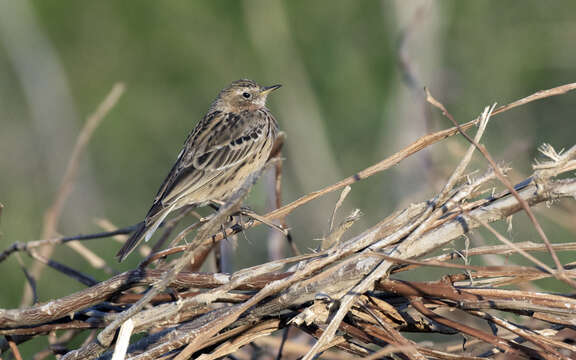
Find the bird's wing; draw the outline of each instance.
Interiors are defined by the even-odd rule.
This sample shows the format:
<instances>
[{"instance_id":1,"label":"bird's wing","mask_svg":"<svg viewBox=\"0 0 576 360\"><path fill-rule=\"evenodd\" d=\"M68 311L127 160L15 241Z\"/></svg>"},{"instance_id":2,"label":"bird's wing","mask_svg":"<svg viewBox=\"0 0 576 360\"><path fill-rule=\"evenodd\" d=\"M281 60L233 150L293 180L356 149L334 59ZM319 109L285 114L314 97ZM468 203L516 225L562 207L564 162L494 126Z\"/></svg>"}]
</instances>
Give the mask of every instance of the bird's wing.
<instances>
[{"instance_id":1,"label":"bird's wing","mask_svg":"<svg viewBox=\"0 0 576 360\"><path fill-rule=\"evenodd\" d=\"M158 212L186 194L190 194L211 181L223 171L240 163L255 151L261 151L270 130L265 120L267 116L271 116L266 110L253 112L252 116L261 117L261 121L253 119L249 122L240 114L216 112L207 114L198 124L186 140L185 144L169 174L162 185L147 216L151 220Z\"/></svg>"},{"instance_id":2,"label":"bird's wing","mask_svg":"<svg viewBox=\"0 0 576 360\"><path fill-rule=\"evenodd\" d=\"M217 171L232 167L240 163L250 153L266 142L268 128L266 118L271 115L264 110L251 111L251 118L248 122L242 114L228 113L214 123L210 130L199 133L196 139L194 149L195 151L188 156L183 158L185 167L191 165L198 169L209 171Z\"/></svg>"}]
</instances>

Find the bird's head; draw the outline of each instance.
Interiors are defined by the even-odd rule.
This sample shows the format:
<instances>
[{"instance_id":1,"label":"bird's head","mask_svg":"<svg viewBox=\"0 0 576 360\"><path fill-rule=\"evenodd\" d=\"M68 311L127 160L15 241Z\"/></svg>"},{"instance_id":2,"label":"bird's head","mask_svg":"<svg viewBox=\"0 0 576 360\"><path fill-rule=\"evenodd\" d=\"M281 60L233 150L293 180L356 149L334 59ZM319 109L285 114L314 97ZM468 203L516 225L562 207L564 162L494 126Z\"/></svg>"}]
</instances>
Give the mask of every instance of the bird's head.
<instances>
[{"instance_id":1,"label":"bird's head","mask_svg":"<svg viewBox=\"0 0 576 360\"><path fill-rule=\"evenodd\" d=\"M233 82L226 88L222 90L217 98L212 105L212 110L217 110L225 112L237 112L245 110L254 110L265 107L268 94L282 86L280 85L275 85L263 87L251 80L246 79L242 79Z\"/></svg>"}]
</instances>

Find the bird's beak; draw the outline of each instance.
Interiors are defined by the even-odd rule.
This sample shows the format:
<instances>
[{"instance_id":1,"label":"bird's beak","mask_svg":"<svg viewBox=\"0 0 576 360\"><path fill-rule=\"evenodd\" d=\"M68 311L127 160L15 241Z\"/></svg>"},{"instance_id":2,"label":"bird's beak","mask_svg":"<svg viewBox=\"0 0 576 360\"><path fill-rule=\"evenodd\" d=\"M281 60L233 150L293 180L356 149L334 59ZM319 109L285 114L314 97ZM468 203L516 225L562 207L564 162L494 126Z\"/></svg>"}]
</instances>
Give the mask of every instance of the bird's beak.
<instances>
[{"instance_id":1,"label":"bird's beak","mask_svg":"<svg viewBox=\"0 0 576 360\"><path fill-rule=\"evenodd\" d=\"M271 92L281 87L283 85L278 84L270 86L265 87L264 86L260 92L260 93L266 95L266 96Z\"/></svg>"}]
</instances>

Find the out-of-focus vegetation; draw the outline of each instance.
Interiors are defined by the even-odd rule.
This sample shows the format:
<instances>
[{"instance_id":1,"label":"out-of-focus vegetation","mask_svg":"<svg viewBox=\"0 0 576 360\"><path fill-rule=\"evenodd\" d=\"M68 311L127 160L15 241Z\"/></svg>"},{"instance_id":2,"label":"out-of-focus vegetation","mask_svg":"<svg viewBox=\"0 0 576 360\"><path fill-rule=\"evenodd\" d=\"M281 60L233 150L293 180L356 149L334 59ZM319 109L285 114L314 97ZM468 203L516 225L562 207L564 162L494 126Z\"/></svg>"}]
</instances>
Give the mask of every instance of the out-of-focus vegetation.
<instances>
[{"instance_id":1,"label":"out-of-focus vegetation","mask_svg":"<svg viewBox=\"0 0 576 360\"><path fill-rule=\"evenodd\" d=\"M220 89L235 79L247 77L264 84L282 83L284 88L272 95L269 106L288 135L285 151L283 200L287 202L364 168L430 131L450 126L447 121L423 103L421 88L426 85L462 123L479 114L485 105L513 101L537 90L576 81L576 2L572 1L377 1L168 1L17 1L0 1L0 202L5 206L0 223L0 247L40 237L43 213L52 201L79 128L116 81L126 82L127 92L96 133L83 160L81 172L58 230L67 235L100 231L93 219L106 218L121 228L141 220L186 137ZM516 170L527 172L538 145L545 141L559 148L573 145L576 132L576 97L571 94L535 103L491 121L485 139L488 148L498 160L513 161ZM355 185L343 211L356 207L362 209L366 226L383 217L402 203L425 199L458 161L466 142L454 138L390 171ZM324 235L336 195L299 209L288 220L300 249L317 248L313 239ZM0 308L17 307L24 280L15 256L0 265L4 289L14 289L0 292ZM265 259L267 230L259 229L239 237L239 249L234 261L238 267ZM39 285L40 301L80 289L49 270ZM269 207L264 195L269 179L263 178L251 194L250 207L263 214ZM86 244L109 260L119 245L107 239ZM82 261L71 258L73 252L61 247L54 257L80 269L89 267ZM550 237L558 243L569 233L550 228ZM403 63L416 82L408 82L399 63ZM523 231L513 230L512 237L523 237ZM513 173L512 179L522 179L522 173Z\"/></svg>"}]
</instances>

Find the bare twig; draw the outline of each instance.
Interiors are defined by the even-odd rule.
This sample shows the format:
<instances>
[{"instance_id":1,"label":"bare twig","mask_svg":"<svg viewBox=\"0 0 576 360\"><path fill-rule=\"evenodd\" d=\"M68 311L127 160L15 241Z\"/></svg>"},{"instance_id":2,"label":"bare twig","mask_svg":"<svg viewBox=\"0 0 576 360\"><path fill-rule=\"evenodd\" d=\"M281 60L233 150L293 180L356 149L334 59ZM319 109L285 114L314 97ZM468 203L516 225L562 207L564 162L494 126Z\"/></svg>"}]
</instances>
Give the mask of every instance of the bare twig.
<instances>
[{"instance_id":1,"label":"bare twig","mask_svg":"<svg viewBox=\"0 0 576 360\"><path fill-rule=\"evenodd\" d=\"M26 243L15 242L6 249L0 253L0 262L4 261L7 257L16 252L24 251L25 252L35 248L46 246L50 246L62 244L72 241L98 239L120 235L130 234L136 228L134 226L124 228L111 231L91 234L66 237L58 237L42 240L37 240L25 242Z\"/></svg>"},{"instance_id":2,"label":"bare twig","mask_svg":"<svg viewBox=\"0 0 576 360\"><path fill-rule=\"evenodd\" d=\"M548 238L544 232L540 224L536 218L529 205L524 199L522 199L509 180L504 175L492 157L483 145L478 144L478 142L471 138L457 122L441 103L434 99L428 91L427 96L427 101L441 109L443 113L457 128L460 134L464 137L479 150L489 163L494 170L497 177L513 195L519 202L533 224L539 235L545 243L550 254L556 266L556 270L558 273L558 277L576 289L576 282L566 276L564 269Z\"/></svg>"},{"instance_id":3,"label":"bare twig","mask_svg":"<svg viewBox=\"0 0 576 360\"><path fill-rule=\"evenodd\" d=\"M6 336L7 341L9 345L13 355L16 360L21 360L23 359L16 344L11 338L10 336Z\"/></svg>"},{"instance_id":4,"label":"bare twig","mask_svg":"<svg viewBox=\"0 0 576 360\"><path fill-rule=\"evenodd\" d=\"M57 229L60 218L65 202L72 190L75 177L80 163L80 159L95 130L104 118L116 104L124 92L125 87L123 83L117 83L92 115L87 120L77 139L52 206L45 212L43 225L42 236L43 239L51 238L57 235ZM43 264L36 262L30 272L35 278L39 278L43 268ZM30 299L31 293L29 288L25 288L22 304L28 304ZM41 255L47 258L51 257L53 247L46 247L42 250Z\"/></svg>"},{"instance_id":5,"label":"bare twig","mask_svg":"<svg viewBox=\"0 0 576 360\"><path fill-rule=\"evenodd\" d=\"M264 336L281 329L294 329L284 342L287 349L298 343L297 332L306 332L318 340L312 347L300 345L298 354L310 359L329 349L330 356L344 356L336 350L359 356L375 358L395 353L404 358L478 359L468 354L479 354L486 343L495 350L482 356L493 356L498 352L522 358L537 356L544 358L573 357L574 346L563 342L573 324L576 302L573 296L523 288L503 288L504 284L522 283L553 276L564 281L576 274L575 265L563 264L563 273L541 261L531 266L506 265L489 266L449 263L462 258L453 255L517 254L528 256L535 251L572 251L576 244L514 243L461 250L442 249L439 256L429 258L431 250L445 247L461 235L523 210L522 201L530 205L576 196L576 177L570 174L555 178L575 168L576 147L560 153L548 145L541 149L547 160L536 165L533 175L510 189L489 193L485 186L505 170L496 167L473 177L464 175L490 114L488 108L480 118L464 125L433 134L355 175L256 219L219 231L227 215L237 210L254 178L212 217L192 224L175 236L169 232L184 214L166 223L164 237L174 245L196 230L189 243L153 254L135 270L121 274L65 297L24 309L0 309L0 334L13 336L14 343L54 330L66 330L67 337L50 336L53 351L70 346L71 334L84 334L87 328L92 332L82 346L66 354L65 359L85 359L112 355L112 343L118 330L129 319L143 338L126 350L134 359L179 358L199 357L207 359L235 354L257 356L247 345L270 343ZM222 238L259 224L279 220L305 203L383 170L433 143L479 123L480 127L464 156L441 191L431 199L396 212L355 236L345 239L341 236L357 216L357 212L337 226L332 214L326 246L314 253L273 261L229 274L181 271L184 267L188 270L203 263L206 249ZM441 352L428 343L414 343L403 336L404 330L455 335L460 332L470 338L465 349L447 347ZM391 271L408 271L417 267L433 267L443 277L428 281L401 281L387 278ZM67 242L69 237L35 242L27 246L15 244L3 256L25 249L43 263L50 260L38 255L34 249L47 244ZM487 332L467 321L480 318L498 332ZM529 101L565 91L565 86L529 97ZM278 354L279 340L275 349L260 349L267 354ZM184 252L181 256L158 261L159 257ZM61 267L68 274L78 277L72 270ZM0 345L8 350L8 341ZM344 201L342 195L335 209Z\"/></svg>"}]
</instances>

